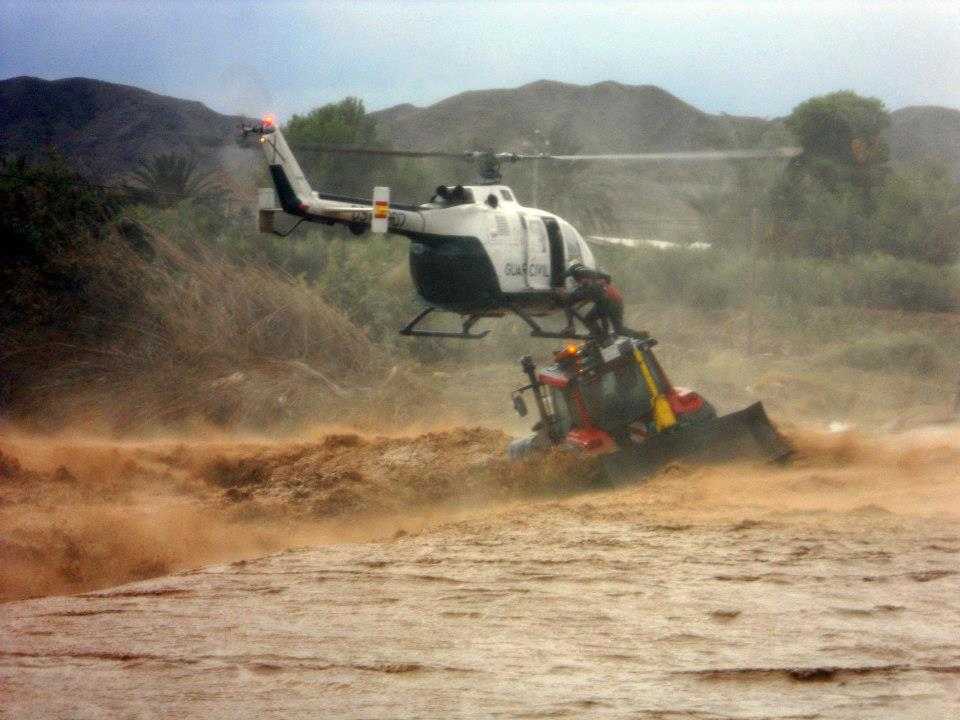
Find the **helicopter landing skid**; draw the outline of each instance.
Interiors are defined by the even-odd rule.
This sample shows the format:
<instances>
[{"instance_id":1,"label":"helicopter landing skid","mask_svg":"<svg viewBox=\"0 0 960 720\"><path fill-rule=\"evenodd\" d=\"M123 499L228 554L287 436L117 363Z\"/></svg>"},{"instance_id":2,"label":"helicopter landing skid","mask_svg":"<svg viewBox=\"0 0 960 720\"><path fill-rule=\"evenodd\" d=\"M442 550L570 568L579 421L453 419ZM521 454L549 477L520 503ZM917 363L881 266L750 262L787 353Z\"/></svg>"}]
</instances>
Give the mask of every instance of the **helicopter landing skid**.
<instances>
[{"instance_id":1,"label":"helicopter landing skid","mask_svg":"<svg viewBox=\"0 0 960 720\"><path fill-rule=\"evenodd\" d=\"M565 333L546 331L527 313L523 310L512 306L511 310L527 324L532 330L530 337L558 339L587 340L593 339L592 335L579 334L575 332L571 333ZM583 318L574 309L574 315L583 322Z\"/></svg>"},{"instance_id":2,"label":"helicopter landing skid","mask_svg":"<svg viewBox=\"0 0 960 720\"><path fill-rule=\"evenodd\" d=\"M470 315L463 323L461 332L422 330L414 329L419 323L437 308L433 307L428 307L418 315L407 325L398 332L402 335L416 337L424 337L466 339L481 339L487 336L489 329L479 333L470 333L472 326L483 316L477 315Z\"/></svg>"}]
</instances>

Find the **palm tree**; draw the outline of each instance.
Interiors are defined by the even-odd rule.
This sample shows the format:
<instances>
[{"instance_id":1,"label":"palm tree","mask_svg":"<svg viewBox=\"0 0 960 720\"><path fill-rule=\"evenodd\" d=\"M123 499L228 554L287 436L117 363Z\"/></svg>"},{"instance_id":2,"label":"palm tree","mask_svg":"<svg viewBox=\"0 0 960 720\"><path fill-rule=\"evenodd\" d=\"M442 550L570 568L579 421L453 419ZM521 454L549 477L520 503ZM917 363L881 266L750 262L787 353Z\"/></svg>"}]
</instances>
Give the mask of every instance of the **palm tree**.
<instances>
[{"instance_id":1,"label":"palm tree","mask_svg":"<svg viewBox=\"0 0 960 720\"><path fill-rule=\"evenodd\" d=\"M131 179L137 184L128 185L128 192L135 200L159 207L170 207L185 199L204 201L214 200L222 194L222 190L212 181L212 171L201 171L197 159L175 154L162 154L143 161L138 169L133 170Z\"/></svg>"}]
</instances>

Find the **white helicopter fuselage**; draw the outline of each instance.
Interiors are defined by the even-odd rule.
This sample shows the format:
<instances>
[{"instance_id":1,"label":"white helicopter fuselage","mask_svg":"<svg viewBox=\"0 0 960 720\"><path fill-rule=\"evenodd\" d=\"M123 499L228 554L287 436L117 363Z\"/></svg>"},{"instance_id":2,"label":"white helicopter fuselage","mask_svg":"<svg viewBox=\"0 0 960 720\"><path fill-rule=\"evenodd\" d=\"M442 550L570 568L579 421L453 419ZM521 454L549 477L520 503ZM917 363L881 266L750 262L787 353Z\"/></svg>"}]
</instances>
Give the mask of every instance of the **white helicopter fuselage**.
<instances>
[{"instance_id":1,"label":"white helicopter fuselage","mask_svg":"<svg viewBox=\"0 0 960 720\"><path fill-rule=\"evenodd\" d=\"M595 267L592 251L574 227L562 219L545 211L520 205L511 189L502 185L478 185L447 188L461 200L455 204L430 202L415 210L391 209L389 223L390 231L408 237L411 242L410 255L411 273L418 292L429 303L458 312L495 309L506 303L521 304L537 315L557 308L553 289L567 287L566 270L573 262Z\"/></svg>"},{"instance_id":2,"label":"white helicopter fuselage","mask_svg":"<svg viewBox=\"0 0 960 720\"><path fill-rule=\"evenodd\" d=\"M502 185L464 186L464 191L473 195L475 202L450 208L424 209L422 213L424 221L423 232L441 235L469 235L478 239L483 245L497 274L500 290L507 293L549 289L558 285L550 281L555 269L551 260L562 256L560 274L573 262L581 262L589 267L595 266L594 257L588 245L574 227L560 217L545 211L520 205L511 189ZM554 257L551 256L551 234L555 236ZM490 205L489 198L496 198L496 208Z\"/></svg>"}]
</instances>

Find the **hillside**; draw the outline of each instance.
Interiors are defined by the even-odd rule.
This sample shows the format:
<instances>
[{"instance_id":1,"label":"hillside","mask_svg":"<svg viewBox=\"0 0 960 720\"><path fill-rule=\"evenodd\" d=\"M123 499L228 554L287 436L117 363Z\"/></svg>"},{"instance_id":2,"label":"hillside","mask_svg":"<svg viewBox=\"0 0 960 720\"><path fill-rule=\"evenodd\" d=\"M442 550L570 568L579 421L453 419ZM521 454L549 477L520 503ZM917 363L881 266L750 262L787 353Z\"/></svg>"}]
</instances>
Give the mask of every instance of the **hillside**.
<instances>
[{"instance_id":1,"label":"hillside","mask_svg":"<svg viewBox=\"0 0 960 720\"><path fill-rule=\"evenodd\" d=\"M240 119L214 112L201 103L164 96L134 87L83 78L71 78L51 81L30 77L18 77L0 81L0 153L21 154L37 158L48 145L55 147L86 175L100 179L110 179L128 172L145 158L173 150L188 150L215 164L217 151L232 138Z\"/></svg>"},{"instance_id":2,"label":"hillside","mask_svg":"<svg viewBox=\"0 0 960 720\"><path fill-rule=\"evenodd\" d=\"M465 92L424 108L403 104L374 113L381 136L399 148L451 150L489 149L524 152L593 153L739 148L796 144L780 120L708 114L657 87L606 82L583 86L543 80L516 88ZM504 176L525 202L537 197L540 205L569 218L588 232L624 233L670 239L697 239L702 230L692 203L716 198L718 190L736 181L732 165L712 163L690 165L585 163L561 168L546 168L536 180L528 167L507 167ZM909 161L931 158L946 162L960 179L960 110L927 106L893 111L888 136L894 161ZM431 171L439 178L470 179L471 168L438 162ZM776 173L774 165L756 166L756 173Z\"/></svg>"},{"instance_id":3,"label":"hillside","mask_svg":"<svg viewBox=\"0 0 960 720\"><path fill-rule=\"evenodd\" d=\"M586 86L543 80L516 88L464 92L424 108L407 103L373 113L381 138L399 149L491 149L527 152L585 153L737 148L794 144L779 120L708 114L657 87L604 82ZM240 119L214 112L201 103L159 95L138 88L82 78L48 81L27 76L0 81L0 152L38 157L46 146L53 146L88 176L110 180L126 174L146 157L169 151L189 151L213 166L239 161L227 152ZM616 165L591 163L561 168L546 168L536 177L531 167L506 167L504 179L516 189L522 201L552 209L592 233L641 235L669 239L699 239L701 221L690 205L692 199L708 200L735 180L732 166L714 163L691 165ZM889 137L893 159L906 161L930 156L948 162L960 178L960 110L934 107L910 107L893 112ZM439 182L472 181L474 168L458 161L419 163L425 184L419 194L424 196ZM758 172L775 172L775 167L758 168Z\"/></svg>"},{"instance_id":4,"label":"hillside","mask_svg":"<svg viewBox=\"0 0 960 720\"><path fill-rule=\"evenodd\" d=\"M439 148L456 150L495 146L500 150L540 150L537 133L550 142L553 150L563 152L602 152L742 147L753 147L780 128L779 124L753 118L708 115L658 87L648 85L634 86L605 82L585 86L542 80L517 88L465 92L422 109L408 104L373 113L383 136L402 148Z\"/></svg>"},{"instance_id":5,"label":"hillside","mask_svg":"<svg viewBox=\"0 0 960 720\"><path fill-rule=\"evenodd\" d=\"M900 161L909 161L928 158L937 159L947 164L953 169L954 177L960 180L960 110L936 106L911 106L895 111L891 114L891 126L888 133L892 159Z\"/></svg>"},{"instance_id":6,"label":"hillside","mask_svg":"<svg viewBox=\"0 0 960 720\"><path fill-rule=\"evenodd\" d=\"M492 149L503 151L577 153L672 151L788 145L794 143L779 121L705 113L660 88L649 85L631 86L610 81L585 86L542 80L517 88L465 92L421 109L408 103L374 113L381 136L398 148L451 150ZM504 167L504 180L515 188L522 202L536 204L566 217L587 232L673 238L699 238L699 219L685 198L705 195L732 181L731 166L713 163L705 165L579 163L571 166L542 168L538 177L530 166ZM473 180L473 168L462 163L434 163L428 170L429 175L445 182Z\"/></svg>"}]
</instances>

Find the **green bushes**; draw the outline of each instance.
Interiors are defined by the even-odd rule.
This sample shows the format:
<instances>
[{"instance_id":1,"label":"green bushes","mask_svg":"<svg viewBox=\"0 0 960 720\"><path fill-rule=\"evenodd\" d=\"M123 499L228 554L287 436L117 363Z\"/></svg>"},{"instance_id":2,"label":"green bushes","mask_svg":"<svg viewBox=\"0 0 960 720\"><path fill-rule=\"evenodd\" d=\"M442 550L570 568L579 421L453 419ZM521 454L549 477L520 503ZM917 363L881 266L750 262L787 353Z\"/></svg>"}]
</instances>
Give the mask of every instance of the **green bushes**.
<instances>
[{"instance_id":1,"label":"green bushes","mask_svg":"<svg viewBox=\"0 0 960 720\"><path fill-rule=\"evenodd\" d=\"M724 254L714 251L662 250L651 248L628 249L604 247L596 250L597 260L603 267L613 270L614 280L630 299L636 302L674 301L702 309L721 308L738 303L738 288L729 279L730 265L722 262Z\"/></svg>"},{"instance_id":2,"label":"green bushes","mask_svg":"<svg viewBox=\"0 0 960 720\"><path fill-rule=\"evenodd\" d=\"M856 257L838 267L840 275L845 280L842 284L839 302L858 306L878 308L891 308L914 311L951 311L957 309L957 297L960 279L956 266L937 266L919 261L896 258L888 255L877 255L866 257Z\"/></svg>"},{"instance_id":3,"label":"green bushes","mask_svg":"<svg viewBox=\"0 0 960 720\"><path fill-rule=\"evenodd\" d=\"M700 310L721 309L746 305L755 291L757 296L779 304L799 306L829 306L848 305L866 308L943 312L957 309L960 290L960 275L955 265L941 266L879 254L855 256L844 261L799 257L754 257L740 251L641 248L637 249L599 248L598 259L603 266L614 269L615 279L632 302L677 302Z\"/></svg>"},{"instance_id":4,"label":"green bushes","mask_svg":"<svg viewBox=\"0 0 960 720\"><path fill-rule=\"evenodd\" d=\"M808 258L763 259L758 262L758 294L795 305L831 306L846 305L867 308L942 312L956 309L960 281L955 266L941 266L879 254L855 256L846 260L820 260ZM750 261L741 257L740 262L746 266Z\"/></svg>"}]
</instances>

